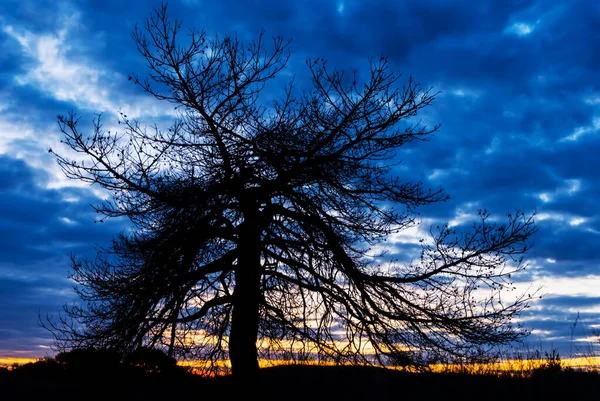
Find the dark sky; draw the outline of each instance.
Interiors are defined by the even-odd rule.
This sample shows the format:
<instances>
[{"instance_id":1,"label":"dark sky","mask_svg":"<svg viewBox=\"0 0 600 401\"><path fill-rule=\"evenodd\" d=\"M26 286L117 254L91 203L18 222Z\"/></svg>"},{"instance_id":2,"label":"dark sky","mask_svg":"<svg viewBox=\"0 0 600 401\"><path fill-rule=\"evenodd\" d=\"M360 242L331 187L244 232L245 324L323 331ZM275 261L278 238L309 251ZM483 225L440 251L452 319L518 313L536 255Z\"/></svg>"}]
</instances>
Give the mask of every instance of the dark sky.
<instances>
[{"instance_id":1,"label":"dark sky","mask_svg":"<svg viewBox=\"0 0 600 401\"><path fill-rule=\"evenodd\" d=\"M295 75L300 82L306 75L305 58L325 57L334 68L367 70L369 58L389 56L393 69L440 93L434 103L419 116L428 124L442 124L432 140L402 149L401 175L441 188L452 197L448 203L422 209L423 233L436 220L461 225L474 217L480 207L500 216L517 209L536 212L540 229L527 256L529 267L517 280L519 291L542 286L543 299L533 303L520 319L533 330L529 342L557 348L568 357L572 333L576 350L600 323L600 213L597 208L600 191L600 5L597 1L461 0L369 1L347 0L259 1L241 0L171 1L168 9L188 27L205 28L209 35L235 33L243 40L255 39L260 32L292 38L292 56L283 76ZM65 179L47 148L62 152L56 116L75 109L90 129L94 113L102 113L108 127L115 124L120 109L144 124L168 124L174 108L154 100L126 80L131 72L145 73L145 65L130 36L136 22L143 22L160 1L77 1L3 0L0 6L0 260L0 357L39 357L50 353L51 336L38 326L38 315L56 314L64 304L75 300L69 279L68 254L93 255L95 244L106 244L114 234L127 227L123 220L97 224L91 206L106 196L101 190ZM414 242L420 231L412 231L394 239L401 253L402 242ZM579 320L574 333L571 328L579 312Z\"/></svg>"}]
</instances>

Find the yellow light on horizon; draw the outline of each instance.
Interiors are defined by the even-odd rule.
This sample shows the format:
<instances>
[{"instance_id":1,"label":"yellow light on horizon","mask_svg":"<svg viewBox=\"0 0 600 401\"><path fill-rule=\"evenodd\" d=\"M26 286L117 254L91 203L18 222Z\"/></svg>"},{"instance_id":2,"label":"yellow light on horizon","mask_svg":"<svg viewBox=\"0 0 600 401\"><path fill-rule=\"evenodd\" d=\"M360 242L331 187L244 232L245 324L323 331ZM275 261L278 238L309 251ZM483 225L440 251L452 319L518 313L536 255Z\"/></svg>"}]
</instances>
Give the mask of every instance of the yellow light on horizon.
<instances>
[{"instance_id":1,"label":"yellow light on horizon","mask_svg":"<svg viewBox=\"0 0 600 401\"><path fill-rule=\"evenodd\" d=\"M457 364L435 364L429 365L430 370L435 373L457 373L480 374L509 374L514 373L518 375L526 375L536 369L542 368L546 365L548 361L544 359L509 359L491 363ZM259 368L292 365L323 366L338 366L342 365L347 366L364 366L359 364L350 362L338 363L331 361L308 360L304 361L300 361L284 359L259 359ZM600 356L594 357L581 357L565 358L560 360L562 368L569 368L594 371L600 371ZM198 360L196 361L179 361L178 365L190 368L193 373L200 374L210 365L209 361ZM231 366L230 361L226 360L214 362L219 371L216 375L226 374ZM395 370L411 372L419 372L419 370L409 367L395 366L388 366L387 368Z\"/></svg>"},{"instance_id":2,"label":"yellow light on horizon","mask_svg":"<svg viewBox=\"0 0 600 401\"><path fill-rule=\"evenodd\" d=\"M16 365L23 365L29 363L33 363L39 360L39 358L33 358L13 357L9 357L1 358L0 356L0 367L10 367Z\"/></svg>"}]
</instances>

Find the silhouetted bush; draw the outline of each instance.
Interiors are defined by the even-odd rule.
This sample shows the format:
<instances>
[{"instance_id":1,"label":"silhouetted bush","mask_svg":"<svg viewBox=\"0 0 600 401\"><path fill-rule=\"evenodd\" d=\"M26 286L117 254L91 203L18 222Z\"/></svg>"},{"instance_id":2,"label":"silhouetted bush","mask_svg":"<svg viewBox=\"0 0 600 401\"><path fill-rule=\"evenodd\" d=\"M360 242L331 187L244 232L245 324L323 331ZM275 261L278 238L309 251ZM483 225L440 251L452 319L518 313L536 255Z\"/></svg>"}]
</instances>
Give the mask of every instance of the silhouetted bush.
<instances>
[{"instance_id":1,"label":"silhouetted bush","mask_svg":"<svg viewBox=\"0 0 600 401\"><path fill-rule=\"evenodd\" d=\"M161 350L153 348L142 347L137 349L124 357L123 361L126 365L143 368L147 372L157 373L174 372L177 368L177 363L176 359L167 355Z\"/></svg>"},{"instance_id":2,"label":"silhouetted bush","mask_svg":"<svg viewBox=\"0 0 600 401\"><path fill-rule=\"evenodd\" d=\"M42 377L46 379L53 379L59 376L63 369L61 365L54 359L49 357L45 357L38 360L38 361L29 363L19 366L15 368L15 372L19 375L23 376Z\"/></svg>"},{"instance_id":3,"label":"silhouetted bush","mask_svg":"<svg viewBox=\"0 0 600 401\"><path fill-rule=\"evenodd\" d=\"M122 357L117 351L91 348L86 348L84 349L74 349L70 351L62 352L56 355L55 360L61 365L70 370L77 370L81 372L90 371L96 372L100 371L107 372L119 368Z\"/></svg>"},{"instance_id":4,"label":"silhouetted bush","mask_svg":"<svg viewBox=\"0 0 600 401\"><path fill-rule=\"evenodd\" d=\"M533 377L546 376L554 376L563 371L564 366L563 365L560 355L556 349L554 349L549 353L545 351L544 361L540 367L534 369L532 373Z\"/></svg>"}]
</instances>

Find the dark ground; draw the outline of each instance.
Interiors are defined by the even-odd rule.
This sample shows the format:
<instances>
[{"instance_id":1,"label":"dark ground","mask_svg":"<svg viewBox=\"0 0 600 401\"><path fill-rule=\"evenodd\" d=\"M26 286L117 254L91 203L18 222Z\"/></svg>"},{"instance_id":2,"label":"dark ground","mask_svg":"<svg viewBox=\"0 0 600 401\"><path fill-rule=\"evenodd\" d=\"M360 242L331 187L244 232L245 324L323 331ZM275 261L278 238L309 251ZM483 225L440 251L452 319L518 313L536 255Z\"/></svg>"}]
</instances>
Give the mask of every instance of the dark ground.
<instances>
[{"instance_id":1,"label":"dark ground","mask_svg":"<svg viewBox=\"0 0 600 401\"><path fill-rule=\"evenodd\" d=\"M165 373L146 373L140 369L129 367L110 371L89 369L66 369L58 365L46 363L37 363L24 366L11 371L0 369L0 399L43 400L170 400L233 400L240 399L256 400L437 400L508 400L512 401L525 400L600 400L600 376L596 373L588 373L569 371L541 371L526 379L479 375L428 373L408 373L374 368L345 366L341 367L285 366L263 369L257 379L250 382L236 381L230 376L205 379L180 369Z\"/></svg>"}]
</instances>

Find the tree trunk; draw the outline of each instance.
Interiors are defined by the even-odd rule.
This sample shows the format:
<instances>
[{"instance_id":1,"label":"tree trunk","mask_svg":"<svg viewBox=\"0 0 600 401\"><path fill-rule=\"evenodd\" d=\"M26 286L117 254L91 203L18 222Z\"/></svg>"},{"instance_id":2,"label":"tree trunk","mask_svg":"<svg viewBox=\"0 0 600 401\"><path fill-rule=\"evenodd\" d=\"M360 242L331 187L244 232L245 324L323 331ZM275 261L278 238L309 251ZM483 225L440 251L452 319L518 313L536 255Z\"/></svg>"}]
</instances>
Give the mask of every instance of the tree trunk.
<instances>
[{"instance_id":1,"label":"tree trunk","mask_svg":"<svg viewBox=\"0 0 600 401\"><path fill-rule=\"evenodd\" d=\"M229 344L229 353L233 376L240 378L254 377L259 371L257 348L256 344L257 340L259 319L259 307L261 296L260 284L261 280L261 253L260 249L261 231L258 220L259 211L255 209L245 214L245 220L240 227L238 249L238 259L235 271L235 286L233 296L233 306Z\"/></svg>"}]
</instances>

